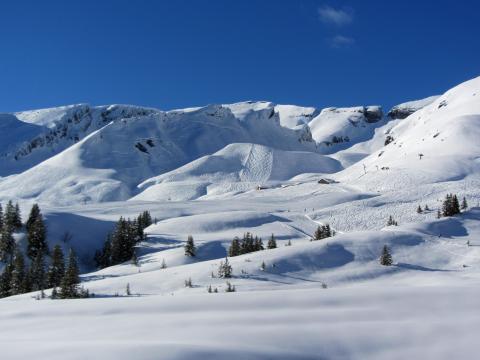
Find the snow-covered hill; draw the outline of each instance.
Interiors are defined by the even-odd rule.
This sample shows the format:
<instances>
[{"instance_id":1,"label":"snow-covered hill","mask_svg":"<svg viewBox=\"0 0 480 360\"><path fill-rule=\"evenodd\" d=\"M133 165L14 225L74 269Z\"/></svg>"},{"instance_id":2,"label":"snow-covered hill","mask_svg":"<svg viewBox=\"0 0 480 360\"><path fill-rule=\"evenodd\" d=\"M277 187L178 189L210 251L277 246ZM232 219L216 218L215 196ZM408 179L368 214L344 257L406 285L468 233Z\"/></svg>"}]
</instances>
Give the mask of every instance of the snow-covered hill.
<instances>
[{"instance_id":1,"label":"snow-covered hill","mask_svg":"<svg viewBox=\"0 0 480 360\"><path fill-rule=\"evenodd\" d=\"M480 323L476 312L480 274L480 141L480 76L457 86L440 96L398 105L385 116L379 106L322 109L253 101L167 111L119 105L94 107L84 105L0 115L0 202L19 201L25 219L32 202L39 202L46 220L49 246L60 244L65 251L72 247L79 256L83 283L97 298L31 302L36 292L0 300L0 335L7 340L4 352L12 359L47 355L54 358L85 358L90 351L111 358L172 359L210 358L309 359L471 358ZM146 239L137 244L138 265L130 261L100 270L94 268L93 258L120 217L133 218L147 209L155 222L145 229ZM228 258L233 268L234 294L223 294L228 283L216 273L233 239L249 232L263 239L264 245L273 233L279 247ZM454 193L468 201L469 208L455 217L436 219L447 193ZM329 223L336 232L335 237L311 242L316 227ZM381 266L378 259L384 245L392 251L393 266ZM195 239L196 257L185 257L184 246L189 234ZM26 243L24 227L13 234L21 249ZM68 329L56 342L50 340L59 328ZM390 215L400 226L385 226ZM206 293L209 285L221 293ZM460 341L447 341L453 332ZM185 287L186 279L191 279L193 287ZM22 332L7 331L21 325ZM126 295L127 283L134 295Z\"/></svg>"}]
</instances>

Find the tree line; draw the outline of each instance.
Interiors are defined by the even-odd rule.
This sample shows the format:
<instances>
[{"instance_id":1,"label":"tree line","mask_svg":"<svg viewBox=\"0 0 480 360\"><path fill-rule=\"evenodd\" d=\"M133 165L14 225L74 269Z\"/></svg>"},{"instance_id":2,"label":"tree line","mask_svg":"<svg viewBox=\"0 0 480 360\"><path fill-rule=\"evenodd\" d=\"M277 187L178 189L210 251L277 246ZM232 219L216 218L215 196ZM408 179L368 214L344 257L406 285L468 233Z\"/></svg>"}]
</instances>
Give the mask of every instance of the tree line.
<instances>
[{"instance_id":1,"label":"tree line","mask_svg":"<svg viewBox=\"0 0 480 360\"><path fill-rule=\"evenodd\" d=\"M152 224L152 217L148 211L144 211L136 218L132 220L130 218L126 219L122 217L118 220L112 233L108 234L102 249L96 251L94 258L96 266L100 269L115 265L131 260L135 263L137 262L136 246L139 242L144 241L146 237L143 230Z\"/></svg>"},{"instance_id":2,"label":"tree line","mask_svg":"<svg viewBox=\"0 0 480 360\"><path fill-rule=\"evenodd\" d=\"M5 208L5 213L0 203L0 260L5 264L4 269L0 277L0 298L35 291L41 291L42 295L45 288L53 288L52 297L67 298L83 297L87 293L79 288L79 271L76 257L74 251L70 249L67 263L62 249L58 244L50 251L47 244L47 229L40 209L38 204L33 204L27 222L23 225L19 206L9 201ZM23 230L24 226L27 242L25 255L14 239L14 233Z\"/></svg>"}]
</instances>

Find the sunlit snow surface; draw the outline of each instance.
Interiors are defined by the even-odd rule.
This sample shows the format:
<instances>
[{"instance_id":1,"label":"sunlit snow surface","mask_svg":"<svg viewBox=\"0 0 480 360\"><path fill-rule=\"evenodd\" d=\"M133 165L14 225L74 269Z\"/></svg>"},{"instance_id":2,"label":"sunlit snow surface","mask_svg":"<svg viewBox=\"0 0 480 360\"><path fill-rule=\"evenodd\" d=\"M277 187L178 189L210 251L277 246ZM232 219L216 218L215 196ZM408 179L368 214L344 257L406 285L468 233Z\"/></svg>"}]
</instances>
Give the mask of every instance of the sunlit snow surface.
<instances>
[{"instance_id":1,"label":"sunlit snow surface","mask_svg":"<svg viewBox=\"0 0 480 360\"><path fill-rule=\"evenodd\" d=\"M357 108L323 110L262 102L248 102L165 112L128 106L94 107L79 105L0 116L1 154L0 201L19 201L25 218L31 204L38 201L47 220L50 246L74 247L81 263L83 285L96 297L78 300L35 300L35 292L0 300L0 335L3 359L47 358L52 359L395 359L475 359L480 323L477 300L480 295L480 141L480 77L462 84L439 97L398 106L420 109L405 119L366 122ZM94 272L92 257L120 216L133 217L148 209L157 222L145 230L149 238L139 246L139 266L127 263ZM233 237L247 232L261 236L265 243L274 232L279 248L230 258L236 292L225 294L226 282L215 275ZM447 192L466 197L471 208L456 218L435 218ZM13 156L33 137L42 137L46 130L64 128L67 135L33 149L16 163ZM335 237L319 241L309 241L318 224L328 223L338 232ZM377 260L384 244L392 250L394 266L382 267ZM183 246L189 234L195 238L197 257L185 258ZM350 142L325 145L332 136L348 136ZM399 222L399 227L385 227L390 214ZM25 246L24 233L15 234L19 246ZM184 288L184 281L191 277L193 288ZM420 214L415 211L419 205L431 209ZM208 285L218 289L219 293L207 294ZM124 294L128 283L133 295ZM394 141L384 145L388 134ZM65 232L73 235L65 243Z\"/></svg>"}]
</instances>

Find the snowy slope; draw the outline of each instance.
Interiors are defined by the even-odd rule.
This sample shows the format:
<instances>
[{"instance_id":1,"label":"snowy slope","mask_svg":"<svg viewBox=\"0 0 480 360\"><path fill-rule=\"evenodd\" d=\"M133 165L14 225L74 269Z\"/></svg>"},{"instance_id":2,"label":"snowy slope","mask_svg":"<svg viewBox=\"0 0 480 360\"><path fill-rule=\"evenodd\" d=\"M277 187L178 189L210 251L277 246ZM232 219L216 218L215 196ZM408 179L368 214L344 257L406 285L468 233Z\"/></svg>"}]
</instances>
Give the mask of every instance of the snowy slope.
<instances>
[{"instance_id":1,"label":"snowy slope","mask_svg":"<svg viewBox=\"0 0 480 360\"><path fill-rule=\"evenodd\" d=\"M313 138L319 145L322 153L330 154L349 147L359 142L365 141L371 138L375 128L384 124L386 120L383 119L383 113L381 107L377 106L370 106L366 107L340 108L327 108L322 110L319 115L312 119L309 124Z\"/></svg>"},{"instance_id":2,"label":"snowy slope","mask_svg":"<svg viewBox=\"0 0 480 360\"><path fill-rule=\"evenodd\" d=\"M312 152L284 151L275 149L260 145L250 144L231 144L214 154L205 156L179 168L160 176L149 179L139 185L140 189L146 189L141 193L132 199L137 200L189 200L210 195L218 195L230 192L253 189L259 185L268 186L269 182L287 180L299 174L310 172L331 173L339 171L341 167L335 160Z\"/></svg>"},{"instance_id":3,"label":"snowy slope","mask_svg":"<svg viewBox=\"0 0 480 360\"><path fill-rule=\"evenodd\" d=\"M134 116L110 122L60 153L17 176L0 182L0 198L33 198L46 203L69 204L79 202L125 200L135 194L137 185L146 179L172 170L204 155L213 153L232 143L241 142L251 142L286 150L315 150L314 143L307 141L302 141L298 132L281 126L272 105L258 110L253 109L248 115L235 116L229 108L218 106L208 106L200 109L185 111L157 112L140 116ZM34 150L32 154L43 153L49 149L45 146L43 150Z\"/></svg>"}]
</instances>

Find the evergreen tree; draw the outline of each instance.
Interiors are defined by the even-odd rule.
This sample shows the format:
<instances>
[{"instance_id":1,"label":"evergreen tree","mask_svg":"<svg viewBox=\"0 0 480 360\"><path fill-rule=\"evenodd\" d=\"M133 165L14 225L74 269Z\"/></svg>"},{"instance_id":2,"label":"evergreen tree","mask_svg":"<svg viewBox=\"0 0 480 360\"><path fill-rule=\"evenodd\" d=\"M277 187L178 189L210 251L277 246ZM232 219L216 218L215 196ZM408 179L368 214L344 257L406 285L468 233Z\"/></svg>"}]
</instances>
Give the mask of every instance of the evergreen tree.
<instances>
[{"instance_id":1,"label":"evergreen tree","mask_svg":"<svg viewBox=\"0 0 480 360\"><path fill-rule=\"evenodd\" d=\"M0 276L0 297L5 297L10 296L10 289L13 270L13 263L9 262L4 268L3 272Z\"/></svg>"},{"instance_id":2,"label":"evergreen tree","mask_svg":"<svg viewBox=\"0 0 480 360\"><path fill-rule=\"evenodd\" d=\"M13 230L7 223L3 226L3 228L0 234L0 259L1 261L6 262L12 259L15 246L15 241L12 234Z\"/></svg>"},{"instance_id":3,"label":"evergreen tree","mask_svg":"<svg viewBox=\"0 0 480 360\"><path fill-rule=\"evenodd\" d=\"M398 226L398 223L394 220L392 216L390 215L388 220L387 222L387 226Z\"/></svg>"},{"instance_id":4,"label":"evergreen tree","mask_svg":"<svg viewBox=\"0 0 480 360\"><path fill-rule=\"evenodd\" d=\"M437 211L437 219L440 219L442 215L441 216L441 212L439 208Z\"/></svg>"},{"instance_id":5,"label":"evergreen tree","mask_svg":"<svg viewBox=\"0 0 480 360\"><path fill-rule=\"evenodd\" d=\"M79 297L79 292L78 285L80 281L79 278L79 271L75 254L73 250L74 249L70 249L68 263L65 273L64 277L62 278L60 290L60 297L65 299L66 298L74 298Z\"/></svg>"},{"instance_id":6,"label":"evergreen tree","mask_svg":"<svg viewBox=\"0 0 480 360\"><path fill-rule=\"evenodd\" d=\"M442 208L442 215L446 217L453 216L460 213L460 207L457 196L453 194L447 194L443 203Z\"/></svg>"},{"instance_id":7,"label":"evergreen tree","mask_svg":"<svg viewBox=\"0 0 480 360\"><path fill-rule=\"evenodd\" d=\"M223 260L220 264L218 271L218 277L221 278L229 278L233 275L232 274L233 269L228 260L226 257L224 263Z\"/></svg>"},{"instance_id":8,"label":"evergreen tree","mask_svg":"<svg viewBox=\"0 0 480 360\"><path fill-rule=\"evenodd\" d=\"M290 238L285 246L291 246L292 244Z\"/></svg>"},{"instance_id":9,"label":"evergreen tree","mask_svg":"<svg viewBox=\"0 0 480 360\"><path fill-rule=\"evenodd\" d=\"M111 245L111 265L115 265L126 261L131 260L133 253L137 240L137 233L133 227L132 222L121 217L117 223L114 232L112 236Z\"/></svg>"},{"instance_id":10,"label":"evergreen tree","mask_svg":"<svg viewBox=\"0 0 480 360\"><path fill-rule=\"evenodd\" d=\"M167 267L167 265L165 259L162 259L161 268L162 269L166 269Z\"/></svg>"},{"instance_id":11,"label":"evergreen tree","mask_svg":"<svg viewBox=\"0 0 480 360\"><path fill-rule=\"evenodd\" d=\"M20 210L19 205L17 202L14 209L14 215L13 220L14 228L18 230L19 229L22 227L21 213Z\"/></svg>"},{"instance_id":12,"label":"evergreen tree","mask_svg":"<svg viewBox=\"0 0 480 360\"><path fill-rule=\"evenodd\" d=\"M468 205L467 201L465 197L463 197L461 205L461 210L465 210L463 211L467 210L468 206Z\"/></svg>"},{"instance_id":13,"label":"evergreen tree","mask_svg":"<svg viewBox=\"0 0 480 360\"><path fill-rule=\"evenodd\" d=\"M332 236L332 232L329 224L325 224L327 225L322 225L317 227L317 229L314 234L313 240L319 240L327 238Z\"/></svg>"},{"instance_id":14,"label":"evergreen tree","mask_svg":"<svg viewBox=\"0 0 480 360\"><path fill-rule=\"evenodd\" d=\"M28 219L26 223L26 230L29 231L37 219L38 218L41 216L41 212L39 207L38 204L34 204L31 209Z\"/></svg>"},{"instance_id":15,"label":"evergreen tree","mask_svg":"<svg viewBox=\"0 0 480 360\"><path fill-rule=\"evenodd\" d=\"M129 296L131 295L131 292L129 283L127 283L126 288L126 295Z\"/></svg>"},{"instance_id":16,"label":"evergreen tree","mask_svg":"<svg viewBox=\"0 0 480 360\"><path fill-rule=\"evenodd\" d=\"M193 238L190 234L187 239L186 245L184 247L185 252L185 256L194 257L196 254L196 249Z\"/></svg>"},{"instance_id":17,"label":"evergreen tree","mask_svg":"<svg viewBox=\"0 0 480 360\"><path fill-rule=\"evenodd\" d=\"M17 248L13 261L13 265L10 282L10 294L13 295L20 294L25 292L24 286L25 276L25 262L24 257L21 251Z\"/></svg>"},{"instance_id":18,"label":"evergreen tree","mask_svg":"<svg viewBox=\"0 0 480 360\"><path fill-rule=\"evenodd\" d=\"M94 260L96 264L97 268L98 268L102 269L111 265L111 236L109 233L102 249L103 250L97 250L94 257Z\"/></svg>"},{"instance_id":19,"label":"evergreen tree","mask_svg":"<svg viewBox=\"0 0 480 360\"><path fill-rule=\"evenodd\" d=\"M45 262L43 252L39 252L32 262L30 268L32 291L42 290L46 288L47 278L46 279Z\"/></svg>"},{"instance_id":20,"label":"evergreen tree","mask_svg":"<svg viewBox=\"0 0 480 360\"><path fill-rule=\"evenodd\" d=\"M264 248L263 244L262 239L257 236L255 236L253 248L253 251L259 251L264 250Z\"/></svg>"},{"instance_id":21,"label":"evergreen tree","mask_svg":"<svg viewBox=\"0 0 480 360\"><path fill-rule=\"evenodd\" d=\"M0 234L2 233L4 225L4 217L2 204L0 202Z\"/></svg>"},{"instance_id":22,"label":"evergreen tree","mask_svg":"<svg viewBox=\"0 0 480 360\"><path fill-rule=\"evenodd\" d=\"M16 221L15 208L11 200L7 203L7 204L5 208L4 219L4 226L5 226L13 231L16 227Z\"/></svg>"},{"instance_id":23,"label":"evergreen tree","mask_svg":"<svg viewBox=\"0 0 480 360\"><path fill-rule=\"evenodd\" d=\"M392 257L387 246L388 245L384 245L383 250L382 248L382 253L380 257L380 264L386 266L391 266L392 264Z\"/></svg>"},{"instance_id":24,"label":"evergreen tree","mask_svg":"<svg viewBox=\"0 0 480 360\"><path fill-rule=\"evenodd\" d=\"M419 204L417 208L417 213L419 214L423 213L423 210Z\"/></svg>"},{"instance_id":25,"label":"evergreen tree","mask_svg":"<svg viewBox=\"0 0 480 360\"><path fill-rule=\"evenodd\" d=\"M427 204L426 206L425 204L424 211L430 211L430 209Z\"/></svg>"},{"instance_id":26,"label":"evergreen tree","mask_svg":"<svg viewBox=\"0 0 480 360\"><path fill-rule=\"evenodd\" d=\"M235 286L231 284L231 283L227 281L226 286L225 292L234 292L236 291Z\"/></svg>"},{"instance_id":27,"label":"evergreen tree","mask_svg":"<svg viewBox=\"0 0 480 360\"><path fill-rule=\"evenodd\" d=\"M29 227L27 231L27 256L32 260L37 257L38 253L44 255L48 253L48 248L46 240L46 228L44 223L42 214L39 212L34 218L30 219Z\"/></svg>"},{"instance_id":28,"label":"evergreen tree","mask_svg":"<svg viewBox=\"0 0 480 360\"><path fill-rule=\"evenodd\" d=\"M274 236L274 234L272 234L267 244L267 249L272 249L277 248L277 245L276 240Z\"/></svg>"},{"instance_id":29,"label":"evergreen tree","mask_svg":"<svg viewBox=\"0 0 480 360\"><path fill-rule=\"evenodd\" d=\"M235 237L232 241L231 245L229 248L228 252L228 256L232 257L237 256L241 254L240 239L237 237Z\"/></svg>"},{"instance_id":30,"label":"evergreen tree","mask_svg":"<svg viewBox=\"0 0 480 360\"><path fill-rule=\"evenodd\" d=\"M47 277L47 282L49 287L56 287L60 286L63 277L65 272L65 262L64 255L62 249L59 245L55 245L52 254L52 258L51 263L48 270Z\"/></svg>"}]
</instances>

